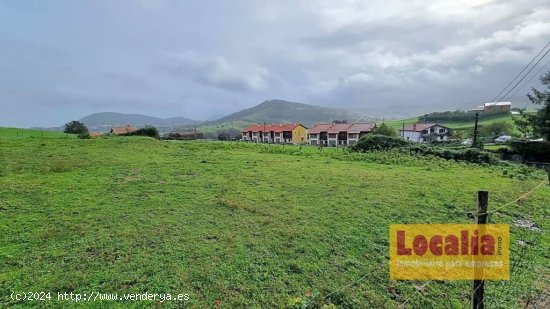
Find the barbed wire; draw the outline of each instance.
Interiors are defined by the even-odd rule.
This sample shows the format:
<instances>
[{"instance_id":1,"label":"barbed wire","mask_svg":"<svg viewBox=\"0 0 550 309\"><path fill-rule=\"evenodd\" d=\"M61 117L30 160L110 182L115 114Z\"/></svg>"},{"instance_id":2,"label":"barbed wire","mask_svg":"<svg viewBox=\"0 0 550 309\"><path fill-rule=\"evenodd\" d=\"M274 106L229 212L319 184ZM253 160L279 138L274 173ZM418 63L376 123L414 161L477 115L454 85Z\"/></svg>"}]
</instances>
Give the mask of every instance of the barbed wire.
<instances>
[{"instance_id":1,"label":"barbed wire","mask_svg":"<svg viewBox=\"0 0 550 309\"><path fill-rule=\"evenodd\" d=\"M475 213L476 216L492 214L499 212L503 209L527 197L533 193L542 186L546 184L547 183L546 179L545 181L543 181L539 184L529 191L523 194L519 197L514 200L507 203L501 206L496 209L482 213Z\"/></svg>"},{"instance_id":2,"label":"barbed wire","mask_svg":"<svg viewBox=\"0 0 550 309\"><path fill-rule=\"evenodd\" d=\"M546 181L543 181L532 189L524 193L517 198L505 204L494 210L483 213L469 212L455 212L459 213L478 216L483 215L487 215L496 213L500 211L504 208L517 202L529 196L546 183ZM372 275L372 272L368 272L370 273L365 274L359 278L342 287L327 294L322 298L325 299L335 294L343 291L363 281L368 277ZM419 288L399 305L398 308L402 308L414 297L430 285L434 281L428 281ZM477 291L473 290L468 300L469 304L471 304L472 295ZM527 251L523 248L521 254L519 258L522 258ZM510 265L510 272L512 269L512 265ZM483 276L482 281L486 280ZM513 267L517 267L517 263ZM424 297L421 293L420 295Z\"/></svg>"}]
</instances>

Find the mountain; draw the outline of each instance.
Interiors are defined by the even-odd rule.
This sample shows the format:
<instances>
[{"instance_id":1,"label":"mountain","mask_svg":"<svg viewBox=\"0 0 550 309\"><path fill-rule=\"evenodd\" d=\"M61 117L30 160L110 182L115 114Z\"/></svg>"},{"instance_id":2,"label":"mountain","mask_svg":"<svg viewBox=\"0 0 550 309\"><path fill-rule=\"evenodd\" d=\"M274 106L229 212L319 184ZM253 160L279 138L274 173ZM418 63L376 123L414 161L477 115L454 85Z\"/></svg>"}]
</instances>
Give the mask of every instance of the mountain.
<instances>
[{"instance_id":1,"label":"mountain","mask_svg":"<svg viewBox=\"0 0 550 309\"><path fill-rule=\"evenodd\" d=\"M329 122L336 120L346 120L351 121L360 119L361 115L346 110L319 106L281 100L267 100L255 106L229 115L205 124L212 125L220 124L230 122L263 123L301 123L307 126L310 126L316 123Z\"/></svg>"},{"instance_id":2,"label":"mountain","mask_svg":"<svg viewBox=\"0 0 550 309\"><path fill-rule=\"evenodd\" d=\"M82 118L78 121L82 122L92 130L103 130L115 126L123 126L129 124L139 127L147 125L163 128L170 128L188 125L199 122L194 120L182 117L161 118L138 114L127 114L112 112L101 112L99 113L95 113Z\"/></svg>"}]
</instances>

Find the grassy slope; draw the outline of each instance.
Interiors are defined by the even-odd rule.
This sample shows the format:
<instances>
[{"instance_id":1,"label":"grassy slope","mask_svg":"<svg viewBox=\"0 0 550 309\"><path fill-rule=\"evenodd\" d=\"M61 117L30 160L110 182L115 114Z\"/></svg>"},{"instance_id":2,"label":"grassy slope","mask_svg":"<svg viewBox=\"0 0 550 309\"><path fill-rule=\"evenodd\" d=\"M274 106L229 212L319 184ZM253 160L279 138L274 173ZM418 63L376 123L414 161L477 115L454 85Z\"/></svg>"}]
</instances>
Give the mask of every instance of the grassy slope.
<instances>
[{"instance_id":1,"label":"grassy slope","mask_svg":"<svg viewBox=\"0 0 550 309\"><path fill-rule=\"evenodd\" d=\"M484 118L480 119L479 123L481 126L490 124L496 122L503 121L513 123L512 116L510 115L500 115L488 118ZM473 128L474 124L474 120L470 121L445 122L440 123L454 129L468 129ZM419 121L419 118L407 118L409 119L390 120L384 122L392 127L398 130L402 128L403 121L407 125L411 124L415 122Z\"/></svg>"},{"instance_id":2,"label":"grassy slope","mask_svg":"<svg viewBox=\"0 0 550 309\"><path fill-rule=\"evenodd\" d=\"M200 125L198 127L199 130L204 133L215 133L219 131L222 131L230 129L235 129L240 130L246 127L251 124L253 124L253 122L249 121L240 120L237 120L233 121L223 122L218 124Z\"/></svg>"},{"instance_id":3,"label":"grassy slope","mask_svg":"<svg viewBox=\"0 0 550 309\"><path fill-rule=\"evenodd\" d=\"M212 133L229 129L235 129L240 130L249 125L255 123L254 121L238 120L233 121L229 121L216 124L199 125L198 128L205 133ZM391 127L395 128L396 130L400 130L403 124L408 125L419 121L419 117L412 117L414 118L401 119L385 120L384 122ZM473 129L474 121L449 122L441 122L441 124L448 126L451 128L462 130ZM481 126L490 124L496 122L503 121L513 123L511 115L499 115L494 117L482 119L479 122ZM381 123L383 121L377 121L377 123Z\"/></svg>"},{"instance_id":4,"label":"grassy slope","mask_svg":"<svg viewBox=\"0 0 550 309\"><path fill-rule=\"evenodd\" d=\"M27 129L15 128L10 128L0 127L0 139L8 139L31 138L55 138L66 137L68 136L64 133L56 131L38 130ZM73 138L77 136L69 133L68 137Z\"/></svg>"},{"instance_id":5,"label":"grassy slope","mask_svg":"<svg viewBox=\"0 0 550 309\"><path fill-rule=\"evenodd\" d=\"M137 137L132 138L0 140L0 179L0 306L15 305L7 298L11 291L139 292L190 293L192 307L204 308L221 299L223 307L284 307L303 299L312 299L317 306L329 302L348 307L394 307L411 297L407 304L414 307L444 307L468 301L469 282L435 282L420 293L415 293L422 282L389 282L388 277L388 224L393 223L471 223L461 211L474 209L476 189L491 190L490 207L504 204L539 183L541 179L520 181L502 176L502 170L436 160L366 155L364 161L348 161L331 158L340 155L334 148L321 153L315 148L193 142L163 142ZM493 308L497 300L504 307L518 306L533 284L535 291L548 286L535 279L541 273L548 275L548 233L541 240L527 245L528 253L512 273L510 284L486 282L486 296ZM550 202L550 189L545 187L518 205L507 206L511 216L521 213L548 230L547 206ZM512 228L512 260L519 254L518 240L538 239L541 232ZM346 285L366 274L365 280L325 299L321 297ZM510 223L511 217L494 215L491 222ZM94 303L80 303L86 307L94 307ZM166 303L164 307L175 307L176 303Z\"/></svg>"}]
</instances>

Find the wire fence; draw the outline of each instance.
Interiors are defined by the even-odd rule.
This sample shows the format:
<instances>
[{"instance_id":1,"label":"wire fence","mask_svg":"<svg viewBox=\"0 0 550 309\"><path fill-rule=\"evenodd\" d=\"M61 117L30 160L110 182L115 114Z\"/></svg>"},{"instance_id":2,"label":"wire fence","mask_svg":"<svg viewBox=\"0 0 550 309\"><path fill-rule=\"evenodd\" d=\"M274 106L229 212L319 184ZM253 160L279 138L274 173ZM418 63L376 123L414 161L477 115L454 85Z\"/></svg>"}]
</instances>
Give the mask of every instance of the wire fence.
<instances>
[{"instance_id":1,"label":"wire fence","mask_svg":"<svg viewBox=\"0 0 550 309\"><path fill-rule=\"evenodd\" d=\"M539 248L544 234L544 228L533 226L527 227L532 233L526 233L532 237L524 240L518 240L519 252L513 255L510 251L510 280L506 281L491 281L491 285L488 287L486 295L491 296L492 289L497 289L501 291L500 295L506 294L511 295L521 294L515 301L523 300L525 304L524 308L528 308L534 298L538 296L545 298L550 299L550 290L546 290L541 296L534 293L530 286L519 286L525 281L519 282L511 279L521 276L525 276L525 271L528 270L535 274L537 270L529 263L535 257L541 255L536 255L534 248ZM415 287L415 291L405 298L398 305L398 309L406 308L410 305L412 301L419 298L435 306L430 299L425 296L430 294L425 292L432 285L436 283L441 283L442 288L445 292L443 296L448 303L449 308L458 307L453 301L450 285L445 282L432 280ZM528 191L520 195L519 197L500 206L496 209L484 213L472 212L468 213L475 217L483 215L498 215L502 214L509 217L508 213L503 213L504 209L510 206L526 199L539 189L545 185L548 181L543 181ZM382 278L373 272L369 272L341 287L321 297L324 300L328 299L333 295L344 291L358 285L365 280L375 278L381 282L389 281L389 276L386 275ZM464 282L461 283L466 292L461 294L463 299L460 303L461 308L472 308L472 298L476 290L471 290L471 285L465 286ZM484 297L484 304L491 308L501 308L497 297ZM544 268L531 282L535 284L539 282L546 276L550 277L550 270ZM512 292L523 291L519 293L507 293L502 290ZM491 216L488 216L488 223L491 223ZM508 222L513 226L515 222ZM484 277L481 281L486 281Z\"/></svg>"}]
</instances>

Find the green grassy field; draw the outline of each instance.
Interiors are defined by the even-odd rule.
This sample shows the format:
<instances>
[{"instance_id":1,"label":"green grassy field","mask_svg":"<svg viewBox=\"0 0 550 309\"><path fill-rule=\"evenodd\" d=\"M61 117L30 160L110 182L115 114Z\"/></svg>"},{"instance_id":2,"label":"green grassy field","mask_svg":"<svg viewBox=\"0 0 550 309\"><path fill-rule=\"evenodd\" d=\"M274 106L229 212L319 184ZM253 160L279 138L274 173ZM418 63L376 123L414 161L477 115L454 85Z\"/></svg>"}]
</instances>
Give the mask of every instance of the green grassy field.
<instances>
[{"instance_id":1,"label":"green grassy field","mask_svg":"<svg viewBox=\"0 0 550 309\"><path fill-rule=\"evenodd\" d=\"M23 129L17 128L10 128L0 127L0 139L8 139L31 138L59 138L63 137L68 138L76 138L76 135L72 134L66 134L62 132L57 131L39 130Z\"/></svg>"},{"instance_id":2,"label":"green grassy field","mask_svg":"<svg viewBox=\"0 0 550 309\"><path fill-rule=\"evenodd\" d=\"M242 120L237 120L239 121L224 122L224 123L209 125L199 125L198 127L202 133L215 133L221 131L232 129L240 130L246 127L251 124L253 124L253 122L246 121Z\"/></svg>"},{"instance_id":3,"label":"green grassy field","mask_svg":"<svg viewBox=\"0 0 550 309\"><path fill-rule=\"evenodd\" d=\"M184 305L195 308L214 307L217 302L222 308L265 307L313 308L331 304L341 308L458 307L468 302L470 283L466 281L433 281L426 287L423 281L390 281L388 273L388 231L390 223L471 223L465 212L475 210L476 190L490 189L490 208L498 208L539 184L546 177L540 172L522 174L523 169L483 166L387 153L349 155L340 149L318 149L313 147L283 146L212 142L169 142L137 137L115 137L84 140L59 138L7 139L0 137L0 299L0 307L35 307L45 303L12 301L9 296L12 291L59 291L121 293L188 293L191 299ZM507 206L489 219L495 223L511 223L520 218L536 224L537 229L511 226L512 267L511 282L486 282L486 298L490 308L519 308L548 287L549 272L548 206L550 202L550 187L544 186L522 201ZM143 307L180 308L180 303L122 303L102 302L103 307L139 306ZM51 302L50 307L98 307L94 302L68 303Z\"/></svg>"},{"instance_id":4,"label":"green grassy field","mask_svg":"<svg viewBox=\"0 0 550 309\"><path fill-rule=\"evenodd\" d=\"M481 126L503 121L513 124L512 115L496 115L496 116L485 118L480 119L479 124ZM421 123L421 119L417 117L413 118L394 120L386 120L385 123L399 131L401 129L404 122L406 126L407 125L420 121ZM466 129L473 129L474 125L474 120L471 121L441 122L441 124L449 127L453 129L463 130Z\"/></svg>"}]
</instances>

